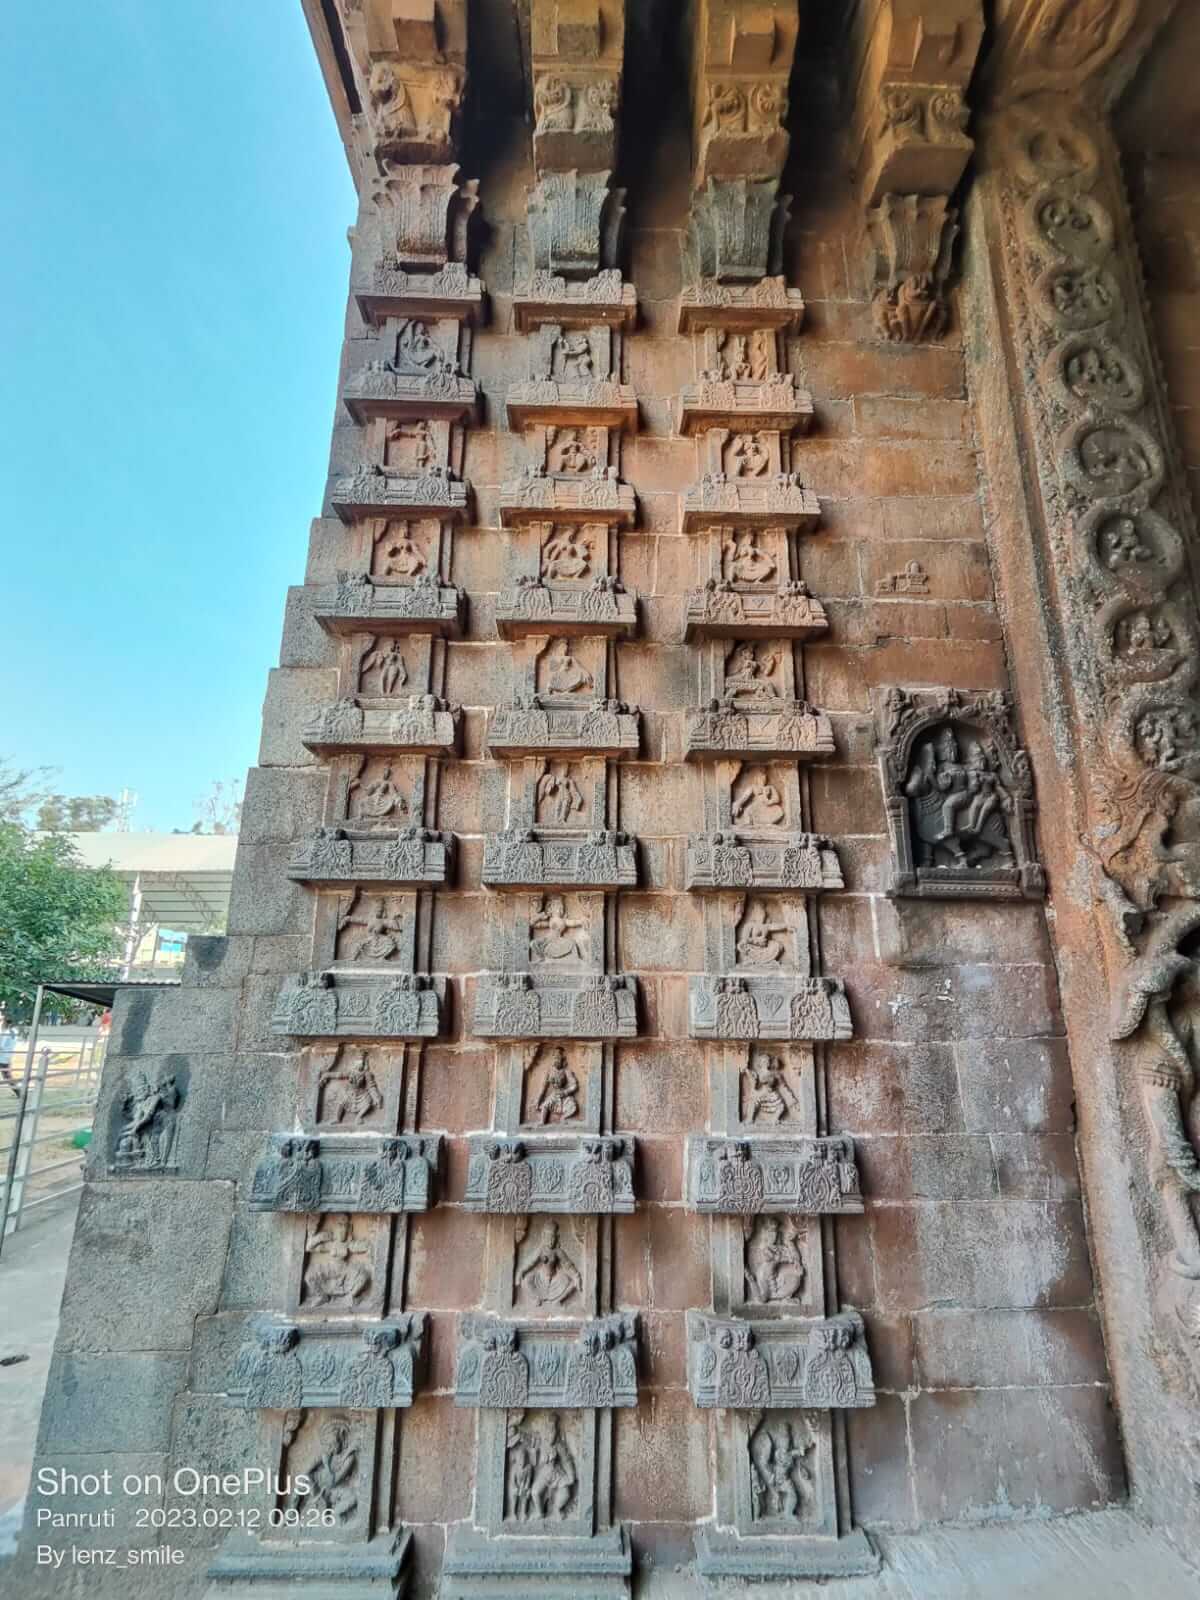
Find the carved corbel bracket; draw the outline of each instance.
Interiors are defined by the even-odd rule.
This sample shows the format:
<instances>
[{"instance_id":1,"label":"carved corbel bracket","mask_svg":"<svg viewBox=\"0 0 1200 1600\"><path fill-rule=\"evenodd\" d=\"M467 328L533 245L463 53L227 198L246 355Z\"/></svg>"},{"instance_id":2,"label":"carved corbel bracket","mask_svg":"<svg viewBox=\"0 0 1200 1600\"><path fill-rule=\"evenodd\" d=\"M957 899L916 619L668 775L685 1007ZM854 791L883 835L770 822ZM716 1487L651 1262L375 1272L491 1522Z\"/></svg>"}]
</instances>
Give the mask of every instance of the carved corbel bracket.
<instances>
[{"instance_id":1,"label":"carved corbel bracket","mask_svg":"<svg viewBox=\"0 0 1200 1600\"><path fill-rule=\"evenodd\" d=\"M784 0L699 0L692 37L693 178L695 189L686 242L687 281L692 290L705 281L747 285L781 271L781 240L791 201L777 191L790 143L786 126L788 87L798 28L798 9Z\"/></svg>"},{"instance_id":2,"label":"carved corbel bracket","mask_svg":"<svg viewBox=\"0 0 1200 1600\"><path fill-rule=\"evenodd\" d=\"M534 165L537 181L528 192L527 209L532 272L563 279L587 278L617 266L624 212L623 191L608 188L616 160L625 30L624 0L532 0L530 30Z\"/></svg>"},{"instance_id":3,"label":"carved corbel bracket","mask_svg":"<svg viewBox=\"0 0 1200 1600\"><path fill-rule=\"evenodd\" d=\"M355 121L359 144L369 164L381 173L410 162L439 162L451 160L467 75L467 0L362 0L358 6L344 10L344 33L354 65L362 110Z\"/></svg>"},{"instance_id":4,"label":"carved corbel bracket","mask_svg":"<svg viewBox=\"0 0 1200 1600\"><path fill-rule=\"evenodd\" d=\"M915 342L942 337L950 319L945 294L958 229L957 214L943 195L887 194L866 215L868 286L872 293L872 313L878 333L892 342Z\"/></svg>"},{"instance_id":5,"label":"carved corbel bracket","mask_svg":"<svg viewBox=\"0 0 1200 1600\"><path fill-rule=\"evenodd\" d=\"M850 40L858 182L865 215L867 282L878 332L888 340L914 342L941 337L948 321L945 293L958 217L949 203L973 150L965 92L978 55L984 24L981 0L873 0L857 9Z\"/></svg>"}]
</instances>

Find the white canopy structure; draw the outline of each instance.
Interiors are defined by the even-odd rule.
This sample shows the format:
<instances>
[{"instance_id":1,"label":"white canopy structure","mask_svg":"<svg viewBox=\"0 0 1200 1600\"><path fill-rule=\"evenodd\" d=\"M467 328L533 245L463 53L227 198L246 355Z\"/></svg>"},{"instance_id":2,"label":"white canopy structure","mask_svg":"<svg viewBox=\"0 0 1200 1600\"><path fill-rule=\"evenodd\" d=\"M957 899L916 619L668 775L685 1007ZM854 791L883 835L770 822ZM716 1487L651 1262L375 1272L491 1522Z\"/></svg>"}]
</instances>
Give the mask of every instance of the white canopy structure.
<instances>
[{"instance_id":1,"label":"white canopy structure","mask_svg":"<svg viewBox=\"0 0 1200 1600\"><path fill-rule=\"evenodd\" d=\"M130 885L132 925L144 928L153 925L186 933L222 931L226 922L237 843L237 835L207 835L117 832L88 832L67 834L87 867L109 866Z\"/></svg>"}]
</instances>

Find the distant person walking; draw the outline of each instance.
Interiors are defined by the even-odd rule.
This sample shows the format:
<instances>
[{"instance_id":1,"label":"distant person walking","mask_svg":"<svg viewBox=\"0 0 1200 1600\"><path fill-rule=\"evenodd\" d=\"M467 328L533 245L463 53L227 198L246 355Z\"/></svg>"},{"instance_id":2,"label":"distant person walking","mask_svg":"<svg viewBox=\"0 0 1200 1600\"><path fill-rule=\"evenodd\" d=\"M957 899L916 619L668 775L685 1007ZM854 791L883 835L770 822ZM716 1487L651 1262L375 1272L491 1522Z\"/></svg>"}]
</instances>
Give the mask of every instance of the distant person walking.
<instances>
[{"instance_id":1,"label":"distant person walking","mask_svg":"<svg viewBox=\"0 0 1200 1600\"><path fill-rule=\"evenodd\" d=\"M17 1043L17 1032L0 1010L0 1074L14 1095L20 1100L21 1092L13 1076L12 1062Z\"/></svg>"}]
</instances>

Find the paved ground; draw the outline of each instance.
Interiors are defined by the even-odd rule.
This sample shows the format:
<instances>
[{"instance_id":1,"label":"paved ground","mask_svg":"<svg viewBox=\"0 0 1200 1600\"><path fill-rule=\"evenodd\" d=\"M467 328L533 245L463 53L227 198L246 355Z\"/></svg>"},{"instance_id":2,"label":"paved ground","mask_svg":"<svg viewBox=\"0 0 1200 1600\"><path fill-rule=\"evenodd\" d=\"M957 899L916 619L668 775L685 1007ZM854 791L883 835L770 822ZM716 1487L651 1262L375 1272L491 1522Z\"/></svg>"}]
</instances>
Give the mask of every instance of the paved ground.
<instances>
[{"instance_id":1,"label":"paved ground","mask_svg":"<svg viewBox=\"0 0 1200 1600\"><path fill-rule=\"evenodd\" d=\"M41 1404L54 1341L78 1198L78 1194L64 1201L54 1212L28 1224L5 1241L0 1261L0 1358L25 1354L30 1359L0 1368L0 1557L12 1549L29 1480Z\"/></svg>"}]
</instances>

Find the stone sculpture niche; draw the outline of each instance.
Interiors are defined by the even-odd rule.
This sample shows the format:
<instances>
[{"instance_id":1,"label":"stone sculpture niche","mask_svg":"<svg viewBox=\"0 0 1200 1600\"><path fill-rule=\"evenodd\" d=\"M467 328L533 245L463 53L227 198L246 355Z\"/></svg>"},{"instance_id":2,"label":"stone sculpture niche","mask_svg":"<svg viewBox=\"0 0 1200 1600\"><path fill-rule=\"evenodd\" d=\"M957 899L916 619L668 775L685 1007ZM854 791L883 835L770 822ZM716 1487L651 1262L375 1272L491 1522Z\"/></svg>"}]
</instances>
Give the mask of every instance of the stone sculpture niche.
<instances>
[{"instance_id":1,"label":"stone sculpture niche","mask_svg":"<svg viewBox=\"0 0 1200 1600\"><path fill-rule=\"evenodd\" d=\"M170 1058L160 1071L134 1070L123 1080L114 1099L110 1114L110 1149L108 1173L136 1177L174 1174L178 1169L178 1149L181 1117L188 1097L190 1073L185 1057Z\"/></svg>"},{"instance_id":2,"label":"stone sculpture niche","mask_svg":"<svg viewBox=\"0 0 1200 1600\"><path fill-rule=\"evenodd\" d=\"M892 895L953 898L1040 898L1044 893L1044 874L1036 859L1033 831L1034 802L1032 780L1025 751L1016 743L1009 697L998 692L967 696L953 689L919 693L888 688L878 702L878 754L893 851Z\"/></svg>"}]
</instances>

